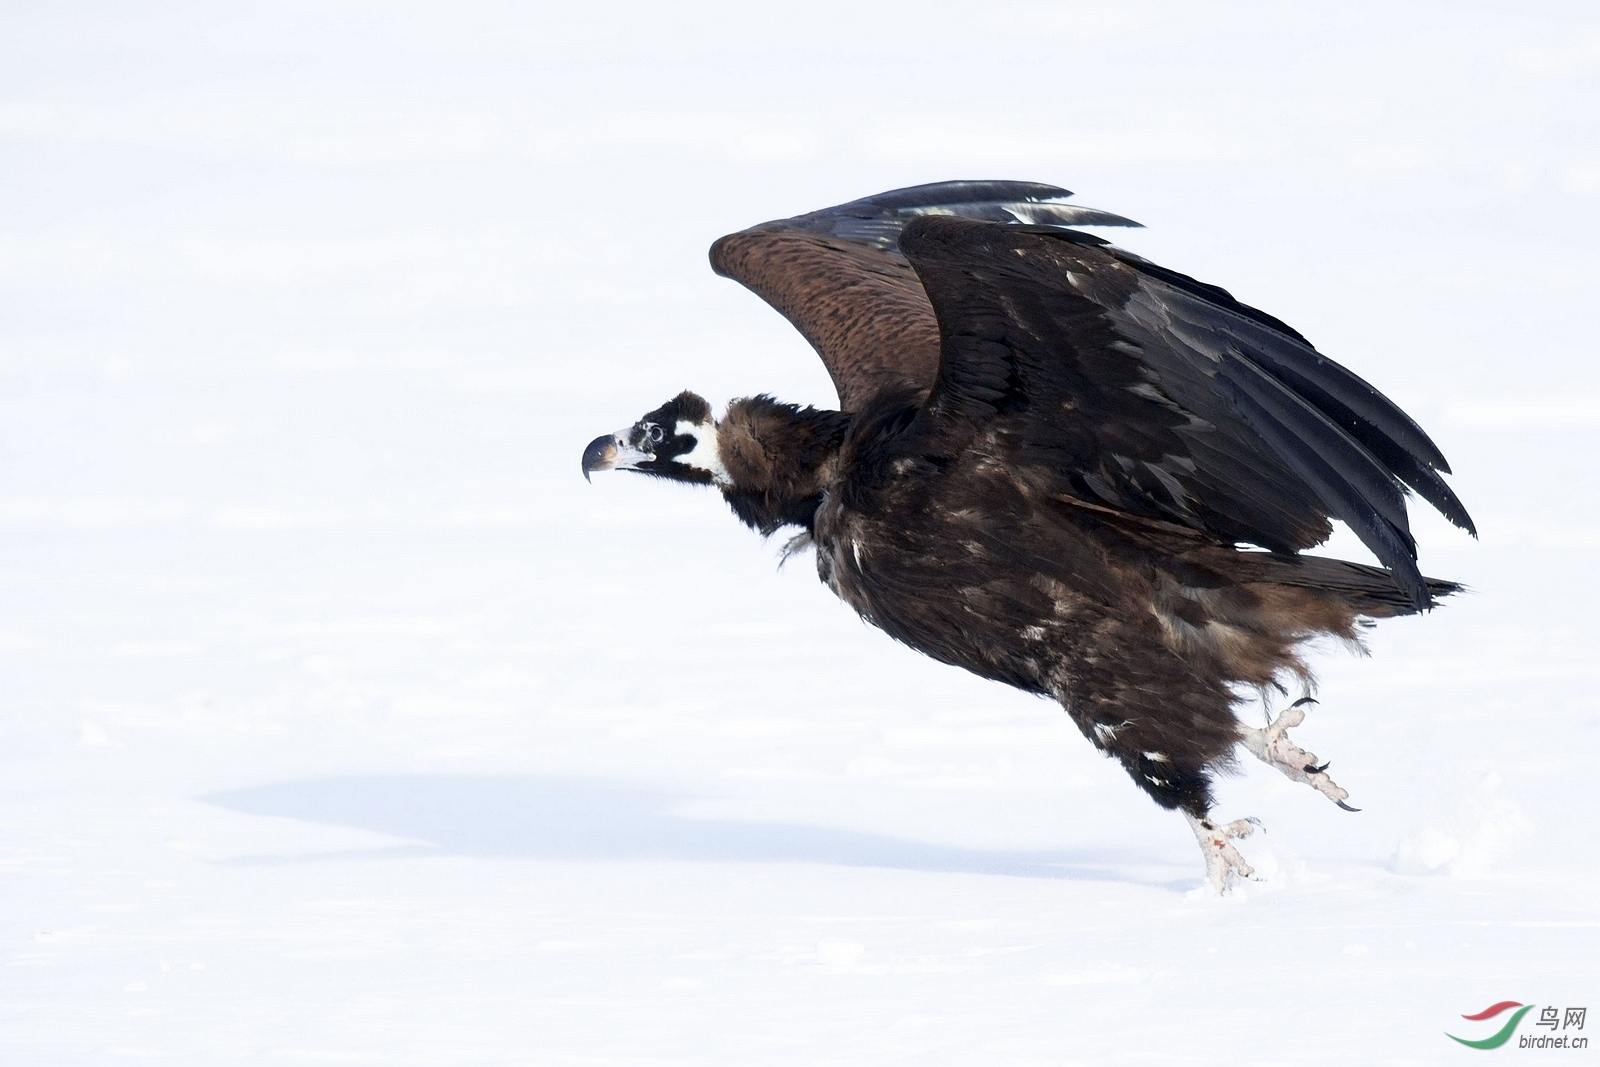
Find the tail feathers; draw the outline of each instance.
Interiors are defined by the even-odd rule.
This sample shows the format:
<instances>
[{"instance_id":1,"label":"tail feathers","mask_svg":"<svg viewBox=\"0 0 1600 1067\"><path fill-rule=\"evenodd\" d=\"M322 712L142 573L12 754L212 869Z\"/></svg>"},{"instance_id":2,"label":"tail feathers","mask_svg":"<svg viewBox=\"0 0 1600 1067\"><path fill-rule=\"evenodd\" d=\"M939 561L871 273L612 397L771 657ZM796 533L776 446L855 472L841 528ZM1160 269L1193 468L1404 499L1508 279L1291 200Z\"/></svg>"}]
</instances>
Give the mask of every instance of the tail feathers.
<instances>
[{"instance_id":1,"label":"tail feathers","mask_svg":"<svg viewBox=\"0 0 1600 1067\"><path fill-rule=\"evenodd\" d=\"M1359 614L1374 618L1385 618L1415 614L1432 607L1438 600L1461 591L1464 587L1456 582L1424 577L1431 603L1420 607L1387 570L1369 565L1315 556L1273 556L1272 574L1266 579L1277 584L1314 588L1336 595Z\"/></svg>"}]
</instances>

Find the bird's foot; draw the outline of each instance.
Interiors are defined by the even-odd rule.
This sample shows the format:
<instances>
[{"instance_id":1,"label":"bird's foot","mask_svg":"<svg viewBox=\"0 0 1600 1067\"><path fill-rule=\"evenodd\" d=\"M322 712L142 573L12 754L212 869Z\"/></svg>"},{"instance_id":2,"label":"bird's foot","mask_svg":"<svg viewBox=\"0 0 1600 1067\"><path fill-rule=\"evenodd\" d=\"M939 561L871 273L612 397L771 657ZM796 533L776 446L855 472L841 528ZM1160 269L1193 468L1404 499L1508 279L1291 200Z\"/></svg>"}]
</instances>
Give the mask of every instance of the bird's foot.
<instances>
[{"instance_id":1,"label":"bird's foot","mask_svg":"<svg viewBox=\"0 0 1600 1067\"><path fill-rule=\"evenodd\" d=\"M1198 818L1185 812L1185 816L1200 845L1206 863L1206 882L1217 895L1225 894L1233 879L1254 880L1254 870L1232 844L1233 840L1247 836L1261 825L1255 818L1240 819L1223 825L1208 817Z\"/></svg>"},{"instance_id":2,"label":"bird's foot","mask_svg":"<svg viewBox=\"0 0 1600 1067\"><path fill-rule=\"evenodd\" d=\"M1308 784L1346 810L1358 811L1346 803L1349 793L1332 781L1326 772L1327 763L1319 763L1316 756L1292 744L1286 737L1287 730L1301 724L1305 718L1305 706L1316 702L1307 696L1295 702L1279 714L1271 724L1264 728L1240 727L1241 743L1256 757L1278 769L1290 779Z\"/></svg>"}]
</instances>

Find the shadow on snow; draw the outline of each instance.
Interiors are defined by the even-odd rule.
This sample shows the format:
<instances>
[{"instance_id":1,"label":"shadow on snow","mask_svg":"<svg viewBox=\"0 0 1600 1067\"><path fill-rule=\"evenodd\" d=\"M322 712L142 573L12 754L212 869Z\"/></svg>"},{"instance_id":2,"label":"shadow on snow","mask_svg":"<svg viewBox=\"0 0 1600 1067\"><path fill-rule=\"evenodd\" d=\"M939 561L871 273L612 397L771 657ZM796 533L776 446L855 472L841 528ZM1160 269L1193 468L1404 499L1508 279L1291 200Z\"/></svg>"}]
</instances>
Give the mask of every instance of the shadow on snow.
<instances>
[{"instance_id":1,"label":"shadow on snow","mask_svg":"<svg viewBox=\"0 0 1600 1067\"><path fill-rule=\"evenodd\" d=\"M213 794L200 799L242 813L352 826L430 843L430 851L458 854L580 860L654 859L711 862L793 862L929 871L1072 879L1135 881L1174 888L1170 870L1126 854L1055 851L1010 851L963 848L828 827L699 818L674 814L673 807L689 798L669 792L591 780L558 778L386 776L339 778L277 784Z\"/></svg>"}]
</instances>

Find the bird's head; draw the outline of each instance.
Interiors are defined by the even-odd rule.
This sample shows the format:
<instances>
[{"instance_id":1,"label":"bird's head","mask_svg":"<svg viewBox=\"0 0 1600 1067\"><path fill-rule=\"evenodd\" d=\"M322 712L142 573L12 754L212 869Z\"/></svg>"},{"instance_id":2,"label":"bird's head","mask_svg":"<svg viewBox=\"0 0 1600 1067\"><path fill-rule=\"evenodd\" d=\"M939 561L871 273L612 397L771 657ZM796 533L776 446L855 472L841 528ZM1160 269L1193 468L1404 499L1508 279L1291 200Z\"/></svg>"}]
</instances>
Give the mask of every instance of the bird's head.
<instances>
[{"instance_id":1,"label":"bird's head","mask_svg":"<svg viewBox=\"0 0 1600 1067\"><path fill-rule=\"evenodd\" d=\"M718 449L717 428L709 403L694 393L686 391L642 417L627 429L598 437L583 452L582 467L586 480L595 471L617 469L634 470L664 478L695 483L726 485L729 480Z\"/></svg>"}]
</instances>

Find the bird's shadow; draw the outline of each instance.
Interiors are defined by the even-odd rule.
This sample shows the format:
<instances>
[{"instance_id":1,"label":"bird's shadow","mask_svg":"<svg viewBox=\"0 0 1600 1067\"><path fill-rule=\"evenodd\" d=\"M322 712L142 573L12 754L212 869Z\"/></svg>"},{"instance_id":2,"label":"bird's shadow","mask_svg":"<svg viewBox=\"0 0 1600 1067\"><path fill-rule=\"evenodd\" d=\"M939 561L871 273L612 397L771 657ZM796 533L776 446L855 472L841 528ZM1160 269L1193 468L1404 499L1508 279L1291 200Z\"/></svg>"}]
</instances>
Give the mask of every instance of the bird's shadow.
<instances>
[{"instance_id":1,"label":"bird's shadow","mask_svg":"<svg viewBox=\"0 0 1600 1067\"><path fill-rule=\"evenodd\" d=\"M574 860L655 859L708 862L789 862L1076 880L1129 881L1169 889L1188 887L1168 867L1147 857L1107 851L995 850L966 848L822 826L690 817L673 812L690 797L661 790L595 780L554 777L474 777L376 776L335 778L275 784L212 794L199 799L237 812L351 826L427 843L401 851ZM296 857L253 856L235 862L287 861Z\"/></svg>"}]
</instances>

